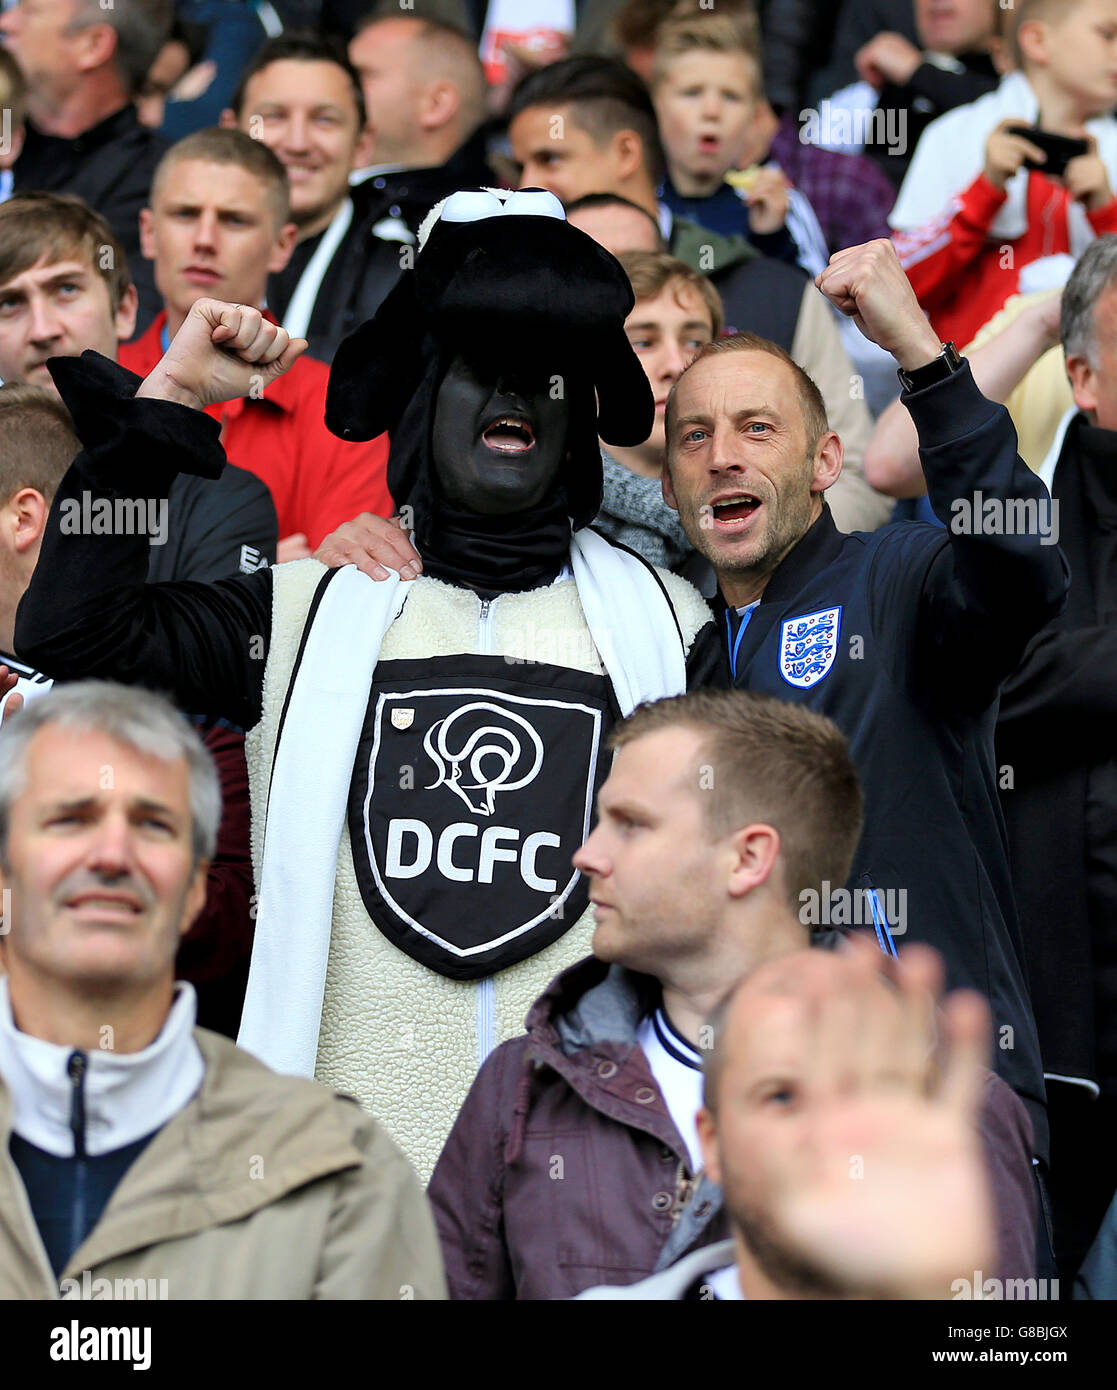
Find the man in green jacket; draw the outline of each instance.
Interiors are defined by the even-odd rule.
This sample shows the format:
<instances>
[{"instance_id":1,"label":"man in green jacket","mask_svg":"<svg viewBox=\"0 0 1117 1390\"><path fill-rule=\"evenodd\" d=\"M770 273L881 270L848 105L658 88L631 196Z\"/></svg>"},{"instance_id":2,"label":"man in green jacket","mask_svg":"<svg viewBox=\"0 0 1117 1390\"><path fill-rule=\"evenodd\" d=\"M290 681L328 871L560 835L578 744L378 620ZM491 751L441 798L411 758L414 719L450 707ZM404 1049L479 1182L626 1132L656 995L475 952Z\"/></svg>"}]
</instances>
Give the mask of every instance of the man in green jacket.
<instances>
[{"instance_id":1,"label":"man in green jacket","mask_svg":"<svg viewBox=\"0 0 1117 1390\"><path fill-rule=\"evenodd\" d=\"M202 906L222 808L212 759L187 723L160 697L108 683L83 682L50 691L6 723L0 738L0 865L4 914L0 936L0 1132L0 1298L292 1299L445 1297L444 1280L431 1216L416 1176L388 1136L356 1103L312 1082L278 1075L218 1035L194 1028L195 992L173 978L176 946Z\"/></svg>"}]
</instances>

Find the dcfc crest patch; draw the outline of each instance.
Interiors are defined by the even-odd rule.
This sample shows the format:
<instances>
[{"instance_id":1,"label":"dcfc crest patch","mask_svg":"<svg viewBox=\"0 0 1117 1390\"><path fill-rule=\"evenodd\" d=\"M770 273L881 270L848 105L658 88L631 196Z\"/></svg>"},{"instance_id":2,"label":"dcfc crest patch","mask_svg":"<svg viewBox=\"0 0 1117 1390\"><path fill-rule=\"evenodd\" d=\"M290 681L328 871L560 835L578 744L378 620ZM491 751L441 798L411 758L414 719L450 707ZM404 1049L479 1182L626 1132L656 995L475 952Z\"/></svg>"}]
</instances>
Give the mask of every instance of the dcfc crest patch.
<instances>
[{"instance_id":1,"label":"dcfc crest patch","mask_svg":"<svg viewBox=\"0 0 1117 1390\"><path fill-rule=\"evenodd\" d=\"M607 771L601 749L612 722L606 684L601 678L541 664L513 667L493 657L464 656L423 662L384 662L377 668L351 788L349 818L355 868L364 904L377 928L409 955L452 979L482 978L538 952L572 926L587 906L589 890L570 860L589 832L596 792Z\"/></svg>"},{"instance_id":2,"label":"dcfc crest patch","mask_svg":"<svg viewBox=\"0 0 1117 1390\"><path fill-rule=\"evenodd\" d=\"M780 673L787 683L798 688L807 689L816 685L827 675L833 664L837 650L842 607L836 607L793 618L782 623L779 658Z\"/></svg>"}]
</instances>

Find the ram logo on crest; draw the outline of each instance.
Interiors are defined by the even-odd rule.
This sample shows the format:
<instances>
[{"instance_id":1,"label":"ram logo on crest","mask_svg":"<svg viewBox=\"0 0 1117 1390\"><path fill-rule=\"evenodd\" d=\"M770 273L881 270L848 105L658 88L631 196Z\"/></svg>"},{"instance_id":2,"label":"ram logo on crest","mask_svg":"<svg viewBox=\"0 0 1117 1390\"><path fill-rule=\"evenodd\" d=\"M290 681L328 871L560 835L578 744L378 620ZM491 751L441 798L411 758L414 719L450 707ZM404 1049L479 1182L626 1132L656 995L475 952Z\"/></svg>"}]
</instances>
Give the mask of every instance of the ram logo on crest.
<instances>
[{"instance_id":1,"label":"ram logo on crest","mask_svg":"<svg viewBox=\"0 0 1117 1390\"><path fill-rule=\"evenodd\" d=\"M474 702L463 706L428 729L422 745L438 769L438 778L426 788L430 791L445 784L477 815L492 816L496 792L521 790L535 780L543 761L543 745L535 729L521 716L489 702ZM452 751L454 726L478 710L518 727L510 729L495 723L474 729L456 751ZM499 765L486 777L485 765L495 759ZM474 781L462 781L465 771ZM524 755L524 741L531 752ZM524 763L531 763L523 772Z\"/></svg>"}]
</instances>

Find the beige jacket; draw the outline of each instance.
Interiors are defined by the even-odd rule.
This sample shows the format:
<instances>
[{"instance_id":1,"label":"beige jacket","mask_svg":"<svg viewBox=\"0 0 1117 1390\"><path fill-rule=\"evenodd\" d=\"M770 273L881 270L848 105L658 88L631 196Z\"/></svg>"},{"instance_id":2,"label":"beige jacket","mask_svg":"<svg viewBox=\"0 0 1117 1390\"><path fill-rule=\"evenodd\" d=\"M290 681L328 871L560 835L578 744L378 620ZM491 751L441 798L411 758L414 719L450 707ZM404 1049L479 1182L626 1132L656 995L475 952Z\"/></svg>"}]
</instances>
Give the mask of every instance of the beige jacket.
<instances>
[{"instance_id":1,"label":"beige jacket","mask_svg":"<svg viewBox=\"0 0 1117 1390\"><path fill-rule=\"evenodd\" d=\"M152 1140L118 1185L96 1226L55 1281L20 1176L9 1154L11 1097L0 1080L0 1299L121 1298L218 1299L437 1299L446 1297L440 1254L430 1212L414 1172L385 1132L354 1102L311 1082L278 1075L216 1033L194 1031L206 1068L200 1091Z\"/></svg>"}]
</instances>

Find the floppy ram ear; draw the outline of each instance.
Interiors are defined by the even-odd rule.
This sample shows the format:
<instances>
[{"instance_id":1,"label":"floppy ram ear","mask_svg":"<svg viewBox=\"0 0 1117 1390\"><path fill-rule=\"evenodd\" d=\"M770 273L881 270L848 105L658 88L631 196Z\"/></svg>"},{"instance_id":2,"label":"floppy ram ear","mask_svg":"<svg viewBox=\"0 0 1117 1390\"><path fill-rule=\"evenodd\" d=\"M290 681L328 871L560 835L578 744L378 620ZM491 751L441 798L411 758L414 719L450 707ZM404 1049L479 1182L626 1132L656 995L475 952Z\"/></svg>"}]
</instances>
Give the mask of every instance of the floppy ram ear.
<instances>
[{"instance_id":1,"label":"floppy ram ear","mask_svg":"<svg viewBox=\"0 0 1117 1390\"><path fill-rule=\"evenodd\" d=\"M405 271L371 318L340 343L330 371L326 403L325 423L332 433L346 440L367 441L392 429L420 382L424 368L422 349L426 320L416 301L414 271Z\"/></svg>"}]
</instances>

